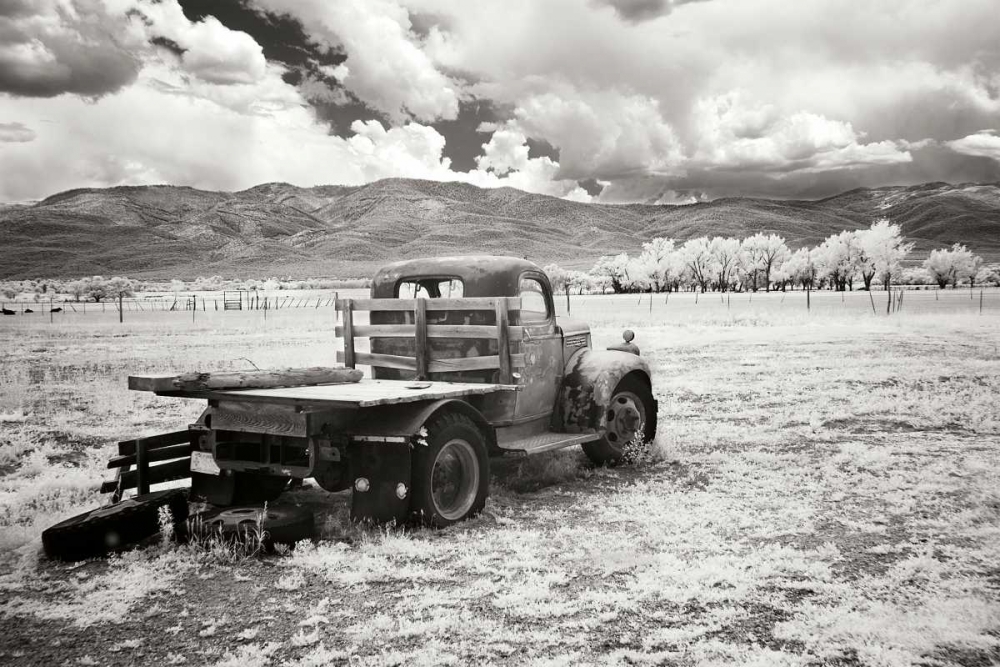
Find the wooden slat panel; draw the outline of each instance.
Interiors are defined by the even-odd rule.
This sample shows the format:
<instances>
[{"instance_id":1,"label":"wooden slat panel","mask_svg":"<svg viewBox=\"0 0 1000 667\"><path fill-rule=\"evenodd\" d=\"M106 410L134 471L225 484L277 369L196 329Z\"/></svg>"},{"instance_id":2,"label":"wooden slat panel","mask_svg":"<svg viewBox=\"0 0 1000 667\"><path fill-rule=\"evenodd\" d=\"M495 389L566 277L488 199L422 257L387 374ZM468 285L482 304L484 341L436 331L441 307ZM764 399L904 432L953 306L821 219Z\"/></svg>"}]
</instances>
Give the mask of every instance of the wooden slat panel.
<instances>
[{"instance_id":1,"label":"wooden slat panel","mask_svg":"<svg viewBox=\"0 0 1000 667\"><path fill-rule=\"evenodd\" d=\"M426 380L428 376L428 364L430 353L427 336L427 299L420 298L415 300L414 320L415 332L416 376L418 380Z\"/></svg>"},{"instance_id":2,"label":"wooden slat panel","mask_svg":"<svg viewBox=\"0 0 1000 667\"><path fill-rule=\"evenodd\" d=\"M490 311L494 310L498 302L506 304L508 310L520 310L520 297L482 297L476 298L441 299L428 299L427 311L480 310ZM365 299L343 300L338 301L336 306L337 310L345 310L347 301L353 301L353 309L364 311L414 311L416 299L382 299Z\"/></svg>"},{"instance_id":3,"label":"wooden slat panel","mask_svg":"<svg viewBox=\"0 0 1000 667\"><path fill-rule=\"evenodd\" d=\"M353 299L348 299L344 301L343 318L343 329L344 347L343 362L346 367L354 369L356 365L355 346L353 328ZM338 362L340 360L338 355Z\"/></svg>"},{"instance_id":4,"label":"wooden slat panel","mask_svg":"<svg viewBox=\"0 0 1000 667\"><path fill-rule=\"evenodd\" d=\"M150 485L190 477L190 458L185 458L179 460L166 463L148 468L147 480ZM136 488L138 477L136 470L121 474L120 482L123 489ZM103 482L100 493L108 493L113 491L118 487L119 481L115 480Z\"/></svg>"},{"instance_id":5,"label":"wooden slat panel","mask_svg":"<svg viewBox=\"0 0 1000 667\"><path fill-rule=\"evenodd\" d=\"M152 450L170 445L190 442L191 435L189 430L173 432L143 438L124 441L118 443L118 450L120 455L136 455L136 443L140 440L145 441L148 449Z\"/></svg>"},{"instance_id":6,"label":"wooden slat panel","mask_svg":"<svg viewBox=\"0 0 1000 667\"><path fill-rule=\"evenodd\" d=\"M149 450L147 460L151 462L163 461L181 457L188 456L192 450L190 443L186 443L167 446L156 449ZM107 468L112 469L127 466L136 465L137 461L137 457L134 453L129 455L123 455L113 458L108 461Z\"/></svg>"},{"instance_id":7,"label":"wooden slat panel","mask_svg":"<svg viewBox=\"0 0 1000 667\"><path fill-rule=\"evenodd\" d=\"M448 325L428 324L427 329L428 338L446 338L497 339L497 331L495 327L490 325ZM387 325L356 325L353 329L354 337L411 338L415 337L415 325L409 324L391 324ZM517 326L508 326L508 340L519 341L523 339L523 327ZM343 327L338 325L335 329L335 336L343 337Z\"/></svg>"},{"instance_id":8,"label":"wooden slat panel","mask_svg":"<svg viewBox=\"0 0 1000 667\"><path fill-rule=\"evenodd\" d=\"M500 373L499 381L504 384L510 384L512 380L511 363L508 336L508 312L501 303L496 305L496 331L498 343L498 366Z\"/></svg>"}]
</instances>

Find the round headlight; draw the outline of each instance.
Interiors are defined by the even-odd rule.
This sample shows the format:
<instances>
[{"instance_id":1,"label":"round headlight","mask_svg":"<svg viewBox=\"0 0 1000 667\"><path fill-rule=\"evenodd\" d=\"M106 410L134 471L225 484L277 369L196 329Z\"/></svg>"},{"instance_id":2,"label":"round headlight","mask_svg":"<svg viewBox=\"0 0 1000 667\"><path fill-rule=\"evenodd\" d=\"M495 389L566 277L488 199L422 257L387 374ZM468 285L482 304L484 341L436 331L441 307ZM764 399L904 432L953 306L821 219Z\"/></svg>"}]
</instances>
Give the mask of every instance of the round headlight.
<instances>
[{"instance_id":1,"label":"round headlight","mask_svg":"<svg viewBox=\"0 0 1000 667\"><path fill-rule=\"evenodd\" d=\"M370 488L370 481L363 477L360 477L356 479L354 486L355 490L359 492L367 492Z\"/></svg>"}]
</instances>

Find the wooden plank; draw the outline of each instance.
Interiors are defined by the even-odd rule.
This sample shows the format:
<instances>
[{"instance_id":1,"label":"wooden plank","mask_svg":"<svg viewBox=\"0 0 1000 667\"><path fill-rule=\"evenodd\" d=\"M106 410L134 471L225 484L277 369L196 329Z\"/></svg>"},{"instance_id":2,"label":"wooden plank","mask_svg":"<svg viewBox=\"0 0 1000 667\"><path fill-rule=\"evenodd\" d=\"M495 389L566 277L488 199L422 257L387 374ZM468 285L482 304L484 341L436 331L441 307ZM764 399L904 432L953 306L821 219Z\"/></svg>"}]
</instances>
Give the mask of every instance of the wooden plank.
<instances>
[{"instance_id":1,"label":"wooden plank","mask_svg":"<svg viewBox=\"0 0 1000 667\"><path fill-rule=\"evenodd\" d=\"M228 372L195 372L172 376L157 375L153 376L133 376L129 378L129 389L149 391L201 391L215 389L261 388L287 386L301 386L359 381L363 374L353 369L321 367L297 368Z\"/></svg>"},{"instance_id":2,"label":"wooden plank","mask_svg":"<svg viewBox=\"0 0 1000 667\"><path fill-rule=\"evenodd\" d=\"M427 322L426 299L420 298L415 300L414 318L415 326L415 340L416 374L417 379L422 380L426 380L428 376L428 364L430 353L427 336Z\"/></svg>"},{"instance_id":3,"label":"wooden plank","mask_svg":"<svg viewBox=\"0 0 1000 667\"><path fill-rule=\"evenodd\" d=\"M344 347L343 362L346 367L354 369L356 365L355 346L353 328L353 314L354 308L352 299L347 299L344 301L343 318L343 331ZM338 361L340 360L338 354Z\"/></svg>"},{"instance_id":4,"label":"wooden plank","mask_svg":"<svg viewBox=\"0 0 1000 667\"><path fill-rule=\"evenodd\" d=\"M154 462L163 461L188 456L192 450L191 444L187 442L181 444L171 445L155 449L148 450L146 459L150 462ZM134 465L138 462L135 454L116 456L108 461L107 468L111 469Z\"/></svg>"},{"instance_id":5,"label":"wooden plank","mask_svg":"<svg viewBox=\"0 0 1000 667\"><path fill-rule=\"evenodd\" d=\"M137 442L136 453L136 483L137 493L141 495L148 494L150 485L149 472L149 464L148 457L149 451L147 443L141 440Z\"/></svg>"},{"instance_id":6,"label":"wooden plank","mask_svg":"<svg viewBox=\"0 0 1000 667\"><path fill-rule=\"evenodd\" d=\"M499 381L504 384L510 384L512 380L511 362L510 355L508 335L508 311L503 305L498 303L496 307L496 332L498 343L498 357Z\"/></svg>"},{"instance_id":7,"label":"wooden plank","mask_svg":"<svg viewBox=\"0 0 1000 667\"><path fill-rule=\"evenodd\" d=\"M488 356L465 357L441 359L431 358L428 363L427 373L458 372L495 369L500 368L500 360L498 354ZM357 364L413 371L417 371L417 360L413 357L382 354L357 353L356 358ZM524 364L523 354L512 354L509 359L512 367L522 368ZM338 361L342 360L342 353L338 352Z\"/></svg>"},{"instance_id":8,"label":"wooden plank","mask_svg":"<svg viewBox=\"0 0 1000 667\"><path fill-rule=\"evenodd\" d=\"M118 450L120 455L136 455L136 445L140 440L145 442L148 449L151 450L171 445L190 442L191 435L189 430L183 430L142 438L124 441L118 443Z\"/></svg>"},{"instance_id":9,"label":"wooden plank","mask_svg":"<svg viewBox=\"0 0 1000 667\"><path fill-rule=\"evenodd\" d=\"M427 329L428 338L488 339L496 339L497 333L495 326L487 325L450 325L428 324ZM387 325L356 325L353 329L354 337L411 338L415 337L415 325L409 324L391 324ZM508 326L508 339L514 341L519 341L523 339L523 327L517 326ZM343 327L338 325L335 329L335 334L338 338L343 336Z\"/></svg>"},{"instance_id":10,"label":"wooden plank","mask_svg":"<svg viewBox=\"0 0 1000 667\"><path fill-rule=\"evenodd\" d=\"M494 311L498 302L506 304L508 310L520 310L520 297L479 297L473 298L439 299L428 299L427 311L477 310ZM382 298L372 299L341 300L337 302L337 310L346 310L346 301L353 301L353 309L364 311L414 311L416 299L393 299Z\"/></svg>"},{"instance_id":11,"label":"wooden plank","mask_svg":"<svg viewBox=\"0 0 1000 667\"><path fill-rule=\"evenodd\" d=\"M155 466L149 467L147 479L149 485L190 477L190 458L185 458ZM120 483L122 489L137 488L138 476L136 470L122 473L119 480L105 481L101 487L101 493L114 492Z\"/></svg>"},{"instance_id":12,"label":"wooden plank","mask_svg":"<svg viewBox=\"0 0 1000 667\"><path fill-rule=\"evenodd\" d=\"M415 358L395 355L381 354L357 353L355 359L357 364L376 366L395 369L416 371L417 367ZM343 353L337 352L337 360L340 361L343 357Z\"/></svg>"}]
</instances>

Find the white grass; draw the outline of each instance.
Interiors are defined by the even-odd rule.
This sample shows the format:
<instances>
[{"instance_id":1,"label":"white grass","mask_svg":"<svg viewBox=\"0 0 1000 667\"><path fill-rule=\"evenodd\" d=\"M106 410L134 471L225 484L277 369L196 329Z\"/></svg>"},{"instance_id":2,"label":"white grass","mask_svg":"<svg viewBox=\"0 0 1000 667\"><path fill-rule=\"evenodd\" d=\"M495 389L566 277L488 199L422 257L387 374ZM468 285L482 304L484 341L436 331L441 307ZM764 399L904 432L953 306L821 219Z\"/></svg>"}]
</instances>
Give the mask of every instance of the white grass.
<instances>
[{"instance_id":1,"label":"white grass","mask_svg":"<svg viewBox=\"0 0 1000 667\"><path fill-rule=\"evenodd\" d=\"M175 320L128 323L117 340L117 322L5 331L0 411L25 417L0 423L1 618L13 630L0 640L0 660L29 661L13 647L35 642L39 627L119 628L117 642L140 640L150 662L271 665L485 664L880 665L1000 663L1000 602L996 594L1000 545L1000 358L994 311L979 315L949 293L944 316L934 315L921 295L907 298L914 312L873 317L865 295L817 296L811 316L787 308L795 295L753 295L754 309L737 313L688 295L672 295L666 308L628 298L574 302L574 314L596 317L595 346L617 342L621 328L634 328L644 357L653 365L661 418L654 457L641 465L594 470L578 449L496 467L492 496L483 517L444 531L346 528L347 495L308 489L288 497L316 509L325 535L351 539L302 544L284 558L235 560L176 547L73 568L36 562L38 533L47 524L97 503L96 484L114 439L176 428L196 417L200 405L125 392L123 376L135 366L144 371L234 366L242 355L262 366L331 363L331 320L312 321L301 312L263 323L219 318L190 328ZM69 661L98 653L64 648Z\"/></svg>"}]
</instances>

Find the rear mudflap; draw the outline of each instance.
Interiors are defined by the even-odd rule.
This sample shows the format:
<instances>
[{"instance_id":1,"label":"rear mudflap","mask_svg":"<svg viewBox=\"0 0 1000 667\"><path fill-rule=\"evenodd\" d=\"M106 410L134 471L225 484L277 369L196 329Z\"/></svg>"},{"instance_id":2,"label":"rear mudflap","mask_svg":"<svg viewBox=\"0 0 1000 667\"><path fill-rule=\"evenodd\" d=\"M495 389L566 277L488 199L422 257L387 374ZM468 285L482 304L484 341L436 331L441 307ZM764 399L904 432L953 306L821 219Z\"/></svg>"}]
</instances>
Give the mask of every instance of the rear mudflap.
<instances>
[{"instance_id":1,"label":"rear mudflap","mask_svg":"<svg viewBox=\"0 0 1000 667\"><path fill-rule=\"evenodd\" d=\"M351 519L356 522L377 523L402 522L407 518L410 502L411 455L409 442L351 442L349 452L350 477L352 481Z\"/></svg>"}]
</instances>

